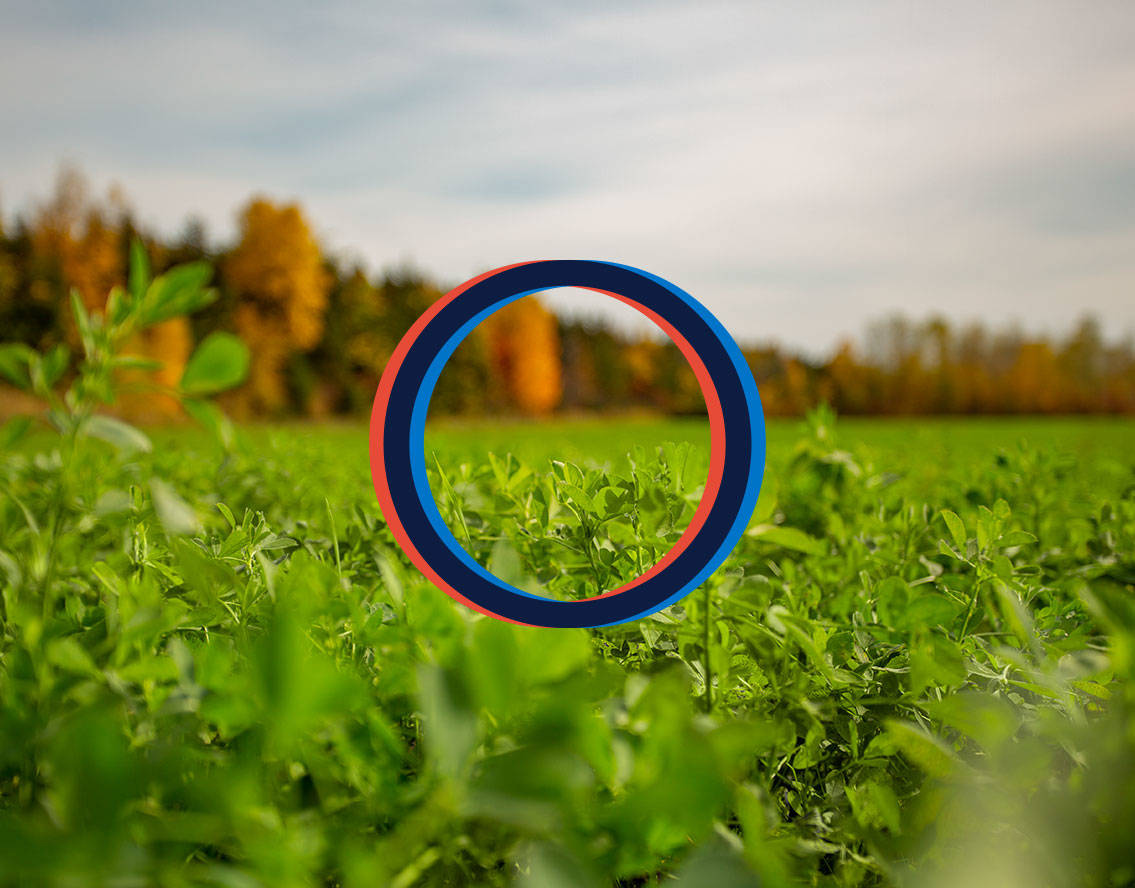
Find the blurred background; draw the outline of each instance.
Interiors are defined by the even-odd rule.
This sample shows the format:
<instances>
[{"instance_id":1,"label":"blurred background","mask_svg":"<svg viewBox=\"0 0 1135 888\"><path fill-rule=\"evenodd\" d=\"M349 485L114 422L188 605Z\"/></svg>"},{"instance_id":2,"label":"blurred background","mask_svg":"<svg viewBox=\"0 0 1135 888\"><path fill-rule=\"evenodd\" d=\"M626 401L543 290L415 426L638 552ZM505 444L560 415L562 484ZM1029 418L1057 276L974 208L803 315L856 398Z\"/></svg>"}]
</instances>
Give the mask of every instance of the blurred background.
<instances>
[{"instance_id":1,"label":"blurred background","mask_svg":"<svg viewBox=\"0 0 1135 888\"><path fill-rule=\"evenodd\" d=\"M319 5L289 3L186 6L61 2L4 5L0 35L0 120L0 341L75 345L67 296L73 287L93 309L126 277L130 240L141 237L157 270L195 259L209 260L221 298L205 312L154 327L135 345L175 381L195 342L216 329L239 333L252 350L251 374L225 405L240 418L365 415L385 362L404 330L446 289L492 267L535 258L607 258L648 269L685 288L714 312L745 348L769 414L797 414L822 401L847 414L1133 412L1135 402L1135 17L1127 3L873 4L610 3ZM452 358L431 405L434 414L511 416L637 411L696 414L704 408L695 379L679 353L646 321L597 295L564 289L518 303L488 320ZM176 407L163 401L129 405L142 420L173 418ZM0 415L26 408L13 388L0 388Z\"/></svg>"}]
</instances>

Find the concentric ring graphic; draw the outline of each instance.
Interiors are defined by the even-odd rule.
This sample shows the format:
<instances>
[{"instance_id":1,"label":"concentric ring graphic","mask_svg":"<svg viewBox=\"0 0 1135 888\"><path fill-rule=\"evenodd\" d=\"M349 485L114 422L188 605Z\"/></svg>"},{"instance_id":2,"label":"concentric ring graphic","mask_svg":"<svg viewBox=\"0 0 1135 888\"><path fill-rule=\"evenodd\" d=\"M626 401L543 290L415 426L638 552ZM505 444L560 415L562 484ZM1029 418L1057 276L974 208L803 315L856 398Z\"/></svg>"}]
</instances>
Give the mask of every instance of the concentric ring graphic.
<instances>
[{"instance_id":1,"label":"concentric ring graphic","mask_svg":"<svg viewBox=\"0 0 1135 888\"><path fill-rule=\"evenodd\" d=\"M542 260L502 267L479 276L445 294L419 319L400 342L385 369L376 394L370 422L370 458L373 483L384 516L399 545L432 583L452 598L487 615L516 624L550 627L600 627L639 619L675 603L706 580L732 550L748 524L759 493L765 462L765 423L756 384L739 348L714 315L680 288L648 272L620 264L589 260ZM572 286L603 293L634 307L661 327L685 355L701 386L711 429L711 460L705 490L693 519L674 547L646 573L623 586L587 600L559 601L529 593L508 585L479 565L462 547L441 518L428 483L424 453L425 422L428 405L441 370L460 342L487 316L507 304L537 291Z\"/></svg>"}]
</instances>

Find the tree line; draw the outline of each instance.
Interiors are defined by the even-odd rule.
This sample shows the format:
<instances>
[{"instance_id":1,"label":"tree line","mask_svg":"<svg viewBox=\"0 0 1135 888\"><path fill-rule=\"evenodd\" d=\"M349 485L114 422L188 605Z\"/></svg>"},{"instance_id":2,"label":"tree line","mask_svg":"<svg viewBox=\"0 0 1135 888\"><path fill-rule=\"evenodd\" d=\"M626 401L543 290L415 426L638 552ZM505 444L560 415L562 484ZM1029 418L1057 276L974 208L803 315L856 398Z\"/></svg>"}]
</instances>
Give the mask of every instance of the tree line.
<instances>
[{"instance_id":1,"label":"tree line","mask_svg":"<svg viewBox=\"0 0 1135 888\"><path fill-rule=\"evenodd\" d=\"M190 221L179 236L166 239L139 228L127 202L115 191L95 200L80 172L64 168L49 199L0 230L0 341L21 341L38 347L77 342L67 306L73 289L89 310L100 310L111 288L125 282L130 241L142 239L155 271L195 259L210 261L220 299L192 319L178 318L149 328L133 347L139 355L164 362L154 381L177 380L194 344L215 329L238 333L253 356L248 382L228 396L227 408L240 417L358 414L368 411L383 368L400 338L445 289L420 270L395 267L375 276L322 250L300 206L255 197L241 210L235 243L219 246L209 244L202 224ZM872 324L861 344L844 341L829 360L813 361L775 345L742 345L769 415L795 415L822 401L847 414L1135 413L1135 349L1130 338L1108 342L1098 322L1088 317L1063 338L1030 336L1015 328L991 331L978 322L958 327L939 317L917 322L897 317ZM628 334L602 321L559 318L535 297L527 297L490 316L456 351L439 380L430 408L434 414L547 414L554 411L610 411L644 408L683 415L705 411L696 377L675 345L661 338ZM174 408L162 398L146 398L143 392L126 406L143 418L159 418Z\"/></svg>"}]
</instances>

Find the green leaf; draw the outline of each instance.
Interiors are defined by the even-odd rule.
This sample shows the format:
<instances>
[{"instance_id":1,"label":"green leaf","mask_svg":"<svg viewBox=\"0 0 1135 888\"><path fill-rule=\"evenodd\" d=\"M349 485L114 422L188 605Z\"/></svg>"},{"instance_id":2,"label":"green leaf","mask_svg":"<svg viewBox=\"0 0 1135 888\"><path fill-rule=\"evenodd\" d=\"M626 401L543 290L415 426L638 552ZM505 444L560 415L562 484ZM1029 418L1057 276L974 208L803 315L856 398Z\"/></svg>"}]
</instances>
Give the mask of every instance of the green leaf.
<instances>
[{"instance_id":1,"label":"green leaf","mask_svg":"<svg viewBox=\"0 0 1135 888\"><path fill-rule=\"evenodd\" d=\"M1001 536L997 541L997 545L1004 548L1017 547L1028 545L1037 541L1037 538L1032 534L1026 531L1020 530L1012 530Z\"/></svg>"},{"instance_id":2,"label":"green leaf","mask_svg":"<svg viewBox=\"0 0 1135 888\"><path fill-rule=\"evenodd\" d=\"M902 609L896 613L893 622L893 628L912 629L923 627L951 626L964 609L963 605L952 599L932 591L925 591L925 587L919 587L921 591L914 594Z\"/></svg>"},{"instance_id":3,"label":"green leaf","mask_svg":"<svg viewBox=\"0 0 1135 888\"><path fill-rule=\"evenodd\" d=\"M942 510L941 515L946 524L953 541L960 551L965 551L967 538L964 524L957 514L949 510Z\"/></svg>"},{"instance_id":4,"label":"green leaf","mask_svg":"<svg viewBox=\"0 0 1135 888\"><path fill-rule=\"evenodd\" d=\"M524 627L518 634L520 663L526 681L532 685L562 680L578 670L585 669L592 655L592 648L587 632L581 629Z\"/></svg>"},{"instance_id":5,"label":"green leaf","mask_svg":"<svg viewBox=\"0 0 1135 888\"><path fill-rule=\"evenodd\" d=\"M111 489L105 491L100 495L93 508L93 513L101 517L131 510L132 504L130 496L126 491L118 489Z\"/></svg>"},{"instance_id":6,"label":"green leaf","mask_svg":"<svg viewBox=\"0 0 1135 888\"><path fill-rule=\"evenodd\" d=\"M885 828L895 835L900 833L901 816L898 800L890 787L882 783L872 781L859 786L846 786L845 792L851 805L854 817L862 826L876 829Z\"/></svg>"},{"instance_id":7,"label":"green leaf","mask_svg":"<svg viewBox=\"0 0 1135 888\"><path fill-rule=\"evenodd\" d=\"M121 324L130 313L131 303L129 298L121 287L113 286L107 298L104 310L107 318L112 325Z\"/></svg>"},{"instance_id":8,"label":"green leaf","mask_svg":"<svg viewBox=\"0 0 1135 888\"><path fill-rule=\"evenodd\" d=\"M946 688L959 686L965 682L968 672L966 661L957 643L942 635L933 632L924 634L910 644L910 680L912 693L918 694L930 687Z\"/></svg>"},{"instance_id":9,"label":"green leaf","mask_svg":"<svg viewBox=\"0 0 1135 888\"><path fill-rule=\"evenodd\" d=\"M771 883L759 878L746 864L743 858L736 848L730 845L737 841L732 836L727 846L721 831L712 840L696 850L682 864L676 876L665 883L678 888L704 888L709 885L715 888L758 888Z\"/></svg>"},{"instance_id":10,"label":"green leaf","mask_svg":"<svg viewBox=\"0 0 1135 888\"><path fill-rule=\"evenodd\" d=\"M141 302L150 284L150 265L147 251L141 239L135 238L131 241L130 256L129 283L129 295L134 303Z\"/></svg>"},{"instance_id":11,"label":"green leaf","mask_svg":"<svg viewBox=\"0 0 1135 888\"><path fill-rule=\"evenodd\" d=\"M171 541L173 549L182 578L200 597L200 601L210 604L215 604L221 596L233 589L241 589L241 583L235 571L223 561L211 557L191 542L175 538Z\"/></svg>"},{"instance_id":12,"label":"green leaf","mask_svg":"<svg viewBox=\"0 0 1135 888\"><path fill-rule=\"evenodd\" d=\"M823 542L796 528L782 526L762 524L749 529L745 535L785 548L811 555L821 555L825 553L826 548Z\"/></svg>"},{"instance_id":13,"label":"green leaf","mask_svg":"<svg viewBox=\"0 0 1135 888\"><path fill-rule=\"evenodd\" d=\"M215 404L208 401L192 398L187 398L182 401L182 406L191 417L214 434L223 447L231 448L235 439L235 431L232 423L222 410Z\"/></svg>"},{"instance_id":14,"label":"green leaf","mask_svg":"<svg viewBox=\"0 0 1135 888\"><path fill-rule=\"evenodd\" d=\"M85 353L88 358L94 354L95 346L90 317L84 305L77 289L71 288L69 295L71 308Z\"/></svg>"},{"instance_id":15,"label":"green leaf","mask_svg":"<svg viewBox=\"0 0 1135 888\"><path fill-rule=\"evenodd\" d=\"M774 477L766 476L763 480L760 488L759 497L750 520L750 524L767 524L774 514L776 509L778 498L777 484Z\"/></svg>"},{"instance_id":16,"label":"green leaf","mask_svg":"<svg viewBox=\"0 0 1135 888\"><path fill-rule=\"evenodd\" d=\"M149 285L143 301L140 317L142 325L151 325L172 318L192 313L216 300L216 291L204 288L214 272L207 262L195 262L178 266L158 277Z\"/></svg>"},{"instance_id":17,"label":"green leaf","mask_svg":"<svg viewBox=\"0 0 1135 888\"><path fill-rule=\"evenodd\" d=\"M524 865L514 884L518 888L588 888L601 884L574 856L560 846L549 843L532 846L523 857Z\"/></svg>"},{"instance_id":18,"label":"green leaf","mask_svg":"<svg viewBox=\"0 0 1135 888\"><path fill-rule=\"evenodd\" d=\"M46 653L46 659L55 666L65 671L94 677L100 674L98 669L88 651L83 647L74 635L50 641Z\"/></svg>"},{"instance_id":19,"label":"green leaf","mask_svg":"<svg viewBox=\"0 0 1135 888\"><path fill-rule=\"evenodd\" d=\"M124 453L136 452L150 452L153 446L147 435L135 427L112 417L99 414L90 417L82 426L82 433L89 437L96 438L111 444Z\"/></svg>"},{"instance_id":20,"label":"green leaf","mask_svg":"<svg viewBox=\"0 0 1135 888\"><path fill-rule=\"evenodd\" d=\"M940 700L931 700L920 704L932 717L963 733L983 746L987 752L995 752L1003 747L1011 740L1021 721L1013 707L1008 701L990 694L971 692L964 692L947 696Z\"/></svg>"},{"instance_id":21,"label":"green leaf","mask_svg":"<svg viewBox=\"0 0 1135 888\"><path fill-rule=\"evenodd\" d=\"M228 389L240 384L246 377L249 364L249 352L247 346L235 335L225 332L213 332L201 343L190 358L180 381L182 391L189 394L210 394Z\"/></svg>"},{"instance_id":22,"label":"green leaf","mask_svg":"<svg viewBox=\"0 0 1135 888\"><path fill-rule=\"evenodd\" d=\"M114 357L110 363L115 367L129 370L152 371L161 370L165 364L161 361L150 359L135 355L126 354Z\"/></svg>"},{"instance_id":23,"label":"green leaf","mask_svg":"<svg viewBox=\"0 0 1135 888\"><path fill-rule=\"evenodd\" d=\"M171 486L156 478L151 480L150 487L155 511L164 528L170 535L187 535L200 531L200 525L195 511Z\"/></svg>"},{"instance_id":24,"label":"green leaf","mask_svg":"<svg viewBox=\"0 0 1135 888\"><path fill-rule=\"evenodd\" d=\"M30 347L22 343L5 343L0 345L0 375L19 388L28 389L31 385L29 366L36 354Z\"/></svg>"},{"instance_id":25,"label":"green leaf","mask_svg":"<svg viewBox=\"0 0 1135 888\"><path fill-rule=\"evenodd\" d=\"M567 494L572 503L581 508L584 512L592 514L598 512L591 497L581 488L573 484L565 482L561 485L561 489Z\"/></svg>"},{"instance_id":26,"label":"green leaf","mask_svg":"<svg viewBox=\"0 0 1135 888\"><path fill-rule=\"evenodd\" d=\"M1032 615L1016 593L1003 583L995 583L995 590L1003 617L1013 633L1024 645L1028 645L1039 655L1041 651L1041 647L1036 635L1035 627Z\"/></svg>"},{"instance_id":27,"label":"green leaf","mask_svg":"<svg viewBox=\"0 0 1135 888\"><path fill-rule=\"evenodd\" d=\"M625 504L625 500L624 495L614 488L609 487L604 490L602 499L606 515L615 515L622 509Z\"/></svg>"},{"instance_id":28,"label":"green leaf","mask_svg":"<svg viewBox=\"0 0 1135 888\"><path fill-rule=\"evenodd\" d=\"M31 426L32 418L28 416L16 416L7 421L0 429L0 449L6 449L12 446L22 439Z\"/></svg>"},{"instance_id":29,"label":"green leaf","mask_svg":"<svg viewBox=\"0 0 1135 888\"><path fill-rule=\"evenodd\" d=\"M944 742L911 723L889 719L886 723L887 730L899 751L910 761L930 777L945 778L956 772L960 763L953 751Z\"/></svg>"},{"instance_id":30,"label":"green leaf","mask_svg":"<svg viewBox=\"0 0 1135 888\"><path fill-rule=\"evenodd\" d=\"M524 578L519 554L511 541L505 538L501 538L494 543L488 567L489 571L504 582L514 585L520 585Z\"/></svg>"},{"instance_id":31,"label":"green leaf","mask_svg":"<svg viewBox=\"0 0 1135 888\"><path fill-rule=\"evenodd\" d=\"M456 777L463 769L476 743L476 713L470 709L467 690L462 687L457 675L434 665L424 664L418 668L418 681L423 720L427 729L427 752L440 773L449 777Z\"/></svg>"},{"instance_id":32,"label":"green leaf","mask_svg":"<svg viewBox=\"0 0 1135 888\"><path fill-rule=\"evenodd\" d=\"M69 362L69 350L65 344L59 343L50 350L44 357L42 363L42 369L45 385L49 388L53 387L67 369Z\"/></svg>"}]
</instances>

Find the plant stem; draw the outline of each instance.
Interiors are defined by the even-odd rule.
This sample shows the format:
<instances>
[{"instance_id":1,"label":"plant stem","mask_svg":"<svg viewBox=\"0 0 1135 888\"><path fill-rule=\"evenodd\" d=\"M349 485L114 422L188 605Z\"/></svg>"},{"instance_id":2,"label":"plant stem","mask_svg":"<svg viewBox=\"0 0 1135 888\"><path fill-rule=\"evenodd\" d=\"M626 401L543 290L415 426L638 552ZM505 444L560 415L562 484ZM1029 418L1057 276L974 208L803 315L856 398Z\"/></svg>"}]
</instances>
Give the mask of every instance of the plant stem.
<instances>
[{"instance_id":1,"label":"plant stem","mask_svg":"<svg viewBox=\"0 0 1135 888\"><path fill-rule=\"evenodd\" d=\"M705 709L707 713L712 712L713 706L711 651L711 619L712 597L710 585L706 582L704 594L704 628L703 651L703 669L705 685Z\"/></svg>"}]
</instances>

